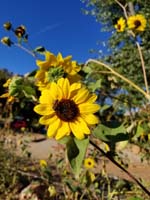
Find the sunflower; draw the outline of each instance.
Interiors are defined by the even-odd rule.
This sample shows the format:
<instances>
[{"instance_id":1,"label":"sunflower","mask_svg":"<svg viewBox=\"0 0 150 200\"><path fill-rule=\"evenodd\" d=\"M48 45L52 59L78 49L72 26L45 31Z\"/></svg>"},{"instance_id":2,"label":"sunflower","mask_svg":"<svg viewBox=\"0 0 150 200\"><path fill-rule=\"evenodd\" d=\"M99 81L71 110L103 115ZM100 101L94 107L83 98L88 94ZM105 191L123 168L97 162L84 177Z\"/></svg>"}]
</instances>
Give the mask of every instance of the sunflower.
<instances>
[{"instance_id":1,"label":"sunflower","mask_svg":"<svg viewBox=\"0 0 150 200\"><path fill-rule=\"evenodd\" d=\"M95 162L93 158L86 158L84 161L84 166L87 170L88 169L94 168L95 164Z\"/></svg>"},{"instance_id":2,"label":"sunflower","mask_svg":"<svg viewBox=\"0 0 150 200\"><path fill-rule=\"evenodd\" d=\"M85 135L89 135L91 132L89 128L90 125L98 124L99 119L93 114L98 111L100 107L99 105L95 103L97 96L94 94L90 94L88 90L81 85L80 83L76 83L70 84L68 78L62 78L57 81L57 83L53 82L50 84L49 89L42 90L41 95L39 100L40 104L34 107L34 111L39 114L44 116L39 119L40 124L47 125L48 128L47 133L48 137L55 137L56 141L64 137L64 136L68 136L73 134L77 139L83 139Z\"/></svg>"},{"instance_id":3,"label":"sunflower","mask_svg":"<svg viewBox=\"0 0 150 200\"><path fill-rule=\"evenodd\" d=\"M73 76L77 74L80 70L80 66L78 65L77 65L76 61L72 61L72 56L68 56L64 58L62 57L61 53L57 53L59 54L56 56L52 53L48 51L46 51L45 54L45 61L37 60L36 63L39 68L39 69L36 74L35 77L37 81L37 85L39 84L45 86L46 86L46 84L52 81L55 81L62 77L63 77L64 74L69 74L67 75Z\"/></svg>"},{"instance_id":4,"label":"sunflower","mask_svg":"<svg viewBox=\"0 0 150 200\"><path fill-rule=\"evenodd\" d=\"M140 14L136 14L138 15L130 16L127 21L128 27L129 29L140 32L144 31L146 27L146 20L144 16Z\"/></svg>"},{"instance_id":5,"label":"sunflower","mask_svg":"<svg viewBox=\"0 0 150 200\"><path fill-rule=\"evenodd\" d=\"M118 33L119 32L123 32L125 30L126 22L125 24L125 19L123 19L122 17L117 21L117 25L116 23L115 27Z\"/></svg>"}]
</instances>

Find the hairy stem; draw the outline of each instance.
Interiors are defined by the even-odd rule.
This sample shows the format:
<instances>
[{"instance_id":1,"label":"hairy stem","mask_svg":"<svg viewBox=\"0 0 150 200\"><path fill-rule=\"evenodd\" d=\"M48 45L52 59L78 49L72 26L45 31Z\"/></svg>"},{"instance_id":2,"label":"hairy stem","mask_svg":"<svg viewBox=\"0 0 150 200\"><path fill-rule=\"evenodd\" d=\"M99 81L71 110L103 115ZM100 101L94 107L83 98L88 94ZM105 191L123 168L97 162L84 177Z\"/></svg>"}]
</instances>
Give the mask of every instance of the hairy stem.
<instances>
[{"instance_id":1,"label":"hairy stem","mask_svg":"<svg viewBox=\"0 0 150 200\"><path fill-rule=\"evenodd\" d=\"M138 50L141 62L143 74L144 81L147 94L149 94L149 90L147 78L146 73L144 60L140 45L139 44L137 41L136 43Z\"/></svg>"}]
</instances>

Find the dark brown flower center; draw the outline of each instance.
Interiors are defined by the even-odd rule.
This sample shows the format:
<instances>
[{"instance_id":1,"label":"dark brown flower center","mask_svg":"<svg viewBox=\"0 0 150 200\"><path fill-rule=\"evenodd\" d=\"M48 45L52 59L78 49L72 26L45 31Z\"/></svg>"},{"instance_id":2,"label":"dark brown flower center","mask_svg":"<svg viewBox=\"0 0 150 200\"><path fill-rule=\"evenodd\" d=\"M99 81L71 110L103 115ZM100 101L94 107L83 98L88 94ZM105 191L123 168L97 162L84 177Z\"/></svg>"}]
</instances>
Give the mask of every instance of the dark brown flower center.
<instances>
[{"instance_id":1,"label":"dark brown flower center","mask_svg":"<svg viewBox=\"0 0 150 200\"><path fill-rule=\"evenodd\" d=\"M117 27L118 29L119 31L121 29L121 25L119 23Z\"/></svg>"},{"instance_id":2,"label":"dark brown flower center","mask_svg":"<svg viewBox=\"0 0 150 200\"><path fill-rule=\"evenodd\" d=\"M92 164L89 160L88 163L89 166L92 165Z\"/></svg>"},{"instance_id":3,"label":"dark brown flower center","mask_svg":"<svg viewBox=\"0 0 150 200\"><path fill-rule=\"evenodd\" d=\"M134 24L136 29L137 28L140 26L141 26L141 22L139 20L135 20Z\"/></svg>"},{"instance_id":4,"label":"dark brown flower center","mask_svg":"<svg viewBox=\"0 0 150 200\"><path fill-rule=\"evenodd\" d=\"M76 118L79 114L79 110L77 106L73 100L65 99L63 99L59 101L57 99L55 102L53 108L55 111L57 116L62 120L68 122L70 122L76 119Z\"/></svg>"}]
</instances>

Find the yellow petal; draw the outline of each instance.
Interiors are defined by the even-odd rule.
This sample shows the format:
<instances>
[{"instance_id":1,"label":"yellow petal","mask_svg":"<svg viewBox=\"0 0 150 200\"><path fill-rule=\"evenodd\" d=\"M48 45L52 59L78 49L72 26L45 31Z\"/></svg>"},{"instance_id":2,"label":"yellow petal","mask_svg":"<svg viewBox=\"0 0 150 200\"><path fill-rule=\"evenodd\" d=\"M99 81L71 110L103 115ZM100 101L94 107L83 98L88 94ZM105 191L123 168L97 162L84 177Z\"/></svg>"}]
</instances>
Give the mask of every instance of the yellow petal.
<instances>
[{"instance_id":1,"label":"yellow petal","mask_svg":"<svg viewBox=\"0 0 150 200\"><path fill-rule=\"evenodd\" d=\"M45 70L38 70L35 75L35 79L43 81L45 77Z\"/></svg>"},{"instance_id":2,"label":"yellow petal","mask_svg":"<svg viewBox=\"0 0 150 200\"><path fill-rule=\"evenodd\" d=\"M88 98L86 102L87 103L94 103L96 101L97 97L97 95L96 94L92 94L91 97Z\"/></svg>"},{"instance_id":3,"label":"yellow petal","mask_svg":"<svg viewBox=\"0 0 150 200\"><path fill-rule=\"evenodd\" d=\"M57 58L57 62L59 63L63 62L63 58L61 53L58 53Z\"/></svg>"},{"instance_id":4,"label":"yellow petal","mask_svg":"<svg viewBox=\"0 0 150 200\"><path fill-rule=\"evenodd\" d=\"M49 105L45 104L40 104L36 106L35 105L34 110L35 112L41 115L51 115L54 111Z\"/></svg>"},{"instance_id":5,"label":"yellow petal","mask_svg":"<svg viewBox=\"0 0 150 200\"><path fill-rule=\"evenodd\" d=\"M54 82L52 82L50 86L49 92L50 91L51 95L55 101L56 100L58 99L59 100L63 98L63 94L61 88Z\"/></svg>"},{"instance_id":6,"label":"yellow petal","mask_svg":"<svg viewBox=\"0 0 150 200\"><path fill-rule=\"evenodd\" d=\"M55 112L50 115L46 115L42 116L39 120L39 123L45 125L51 125L49 124L53 123L53 120L54 122L57 118L58 117L54 116Z\"/></svg>"},{"instance_id":7,"label":"yellow petal","mask_svg":"<svg viewBox=\"0 0 150 200\"><path fill-rule=\"evenodd\" d=\"M78 91L81 87L81 83L73 83L70 87L70 97L69 98L71 99L76 95Z\"/></svg>"},{"instance_id":8,"label":"yellow petal","mask_svg":"<svg viewBox=\"0 0 150 200\"><path fill-rule=\"evenodd\" d=\"M64 98L68 99L70 95L70 84L68 79L66 78L60 78L57 83L60 87L62 90L63 94L63 98Z\"/></svg>"},{"instance_id":9,"label":"yellow petal","mask_svg":"<svg viewBox=\"0 0 150 200\"><path fill-rule=\"evenodd\" d=\"M72 98L75 102L77 104L79 104L85 102L87 98L89 95L89 91L84 88L81 88L76 95Z\"/></svg>"},{"instance_id":10,"label":"yellow petal","mask_svg":"<svg viewBox=\"0 0 150 200\"><path fill-rule=\"evenodd\" d=\"M40 67L40 70L48 70L49 66L50 67L47 61L36 60L36 65Z\"/></svg>"},{"instance_id":11,"label":"yellow petal","mask_svg":"<svg viewBox=\"0 0 150 200\"><path fill-rule=\"evenodd\" d=\"M48 51L46 51L45 56L45 61L37 60L36 61L36 65L40 67L41 70L45 70L46 71L51 67L56 66L57 60L55 56L55 55Z\"/></svg>"},{"instance_id":12,"label":"yellow petal","mask_svg":"<svg viewBox=\"0 0 150 200\"><path fill-rule=\"evenodd\" d=\"M0 98L6 98L10 96L9 93L5 93L1 95Z\"/></svg>"},{"instance_id":13,"label":"yellow petal","mask_svg":"<svg viewBox=\"0 0 150 200\"><path fill-rule=\"evenodd\" d=\"M80 140L84 139L84 134L82 130L83 129L78 128L80 127L80 123L77 121L73 122L70 122L69 125L72 132L75 137Z\"/></svg>"},{"instance_id":14,"label":"yellow petal","mask_svg":"<svg viewBox=\"0 0 150 200\"><path fill-rule=\"evenodd\" d=\"M49 126L47 132L47 136L51 138L51 137L55 137L56 134L58 129L60 128L61 124L61 122L59 118L58 118L50 125Z\"/></svg>"},{"instance_id":15,"label":"yellow petal","mask_svg":"<svg viewBox=\"0 0 150 200\"><path fill-rule=\"evenodd\" d=\"M54 99L50 91L51 90L45 89L43 89L41 93L41 95L39 99L39 102L42 104L47 104L52 105L52 104L54 101Z\"/></svg>"},{"instance_id":16,"label":"yellow petal","mask_svg":"<svg viewBox=\"0 0 150 200\"><path fill-rule=\"evenodd\" d=\"M97 118L95 115L91 114L85 115L87 114L84 114L80 116L85 120L86 123L93 125L94 124L98 124L99 122L98 116Z\"/></svg>"},{"instance_id":17,"label":"yellow petal","mask_svg":"<svg viewBox=\"0 0 150 200\"><path fill-rule=\"evenodd\" d=\"M72 92L81 88L82 84L81 86L81 83L73 83L70 87L70 91Z\"/></svg>"},{"instance_id":18,"label":"yellow petal","mask_svg":"<svg viewBox=\"0 0 150 200\"><path fill-rule=\"evenodd\" d=\"M90 134L90 130L87 125L85 121L80 117L78 117L78 121L80 125L79 126L82 130L84 134Z\"/></svg>"},{"instance_id":19,"label":"yellow petal","mask_svg":"<svg viewBox=\"0 0 150 200\"><path fill-rule=\"evenodd\" d=\"M78 107L80 111L81 114L89 114L97 112L100 108L101 107L97 104L96 104L82 103L84 104L79 104Z\"/></svg>"},{"instance_id":20,"label":"yellow petal","mask_svg":"<svg viewBox=\"0 0 150 200\"><path fill-rule=\"evenodd\" d=\"M71 131L69 126L67 122L62 122L62 124L60 128L58 130L56 136L55 135L56 140L58 140L65 136L65 135L69 135Z\"/></svg>"}]
</instances>

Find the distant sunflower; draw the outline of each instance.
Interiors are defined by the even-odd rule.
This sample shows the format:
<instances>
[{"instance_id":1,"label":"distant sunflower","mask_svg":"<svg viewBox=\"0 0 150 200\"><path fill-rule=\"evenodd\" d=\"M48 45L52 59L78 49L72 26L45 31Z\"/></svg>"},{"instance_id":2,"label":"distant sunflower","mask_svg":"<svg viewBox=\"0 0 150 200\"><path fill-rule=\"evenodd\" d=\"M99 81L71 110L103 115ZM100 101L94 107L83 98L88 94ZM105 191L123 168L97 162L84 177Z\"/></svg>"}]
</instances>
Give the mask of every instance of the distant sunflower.
<instances>
[{"instance_id":1,"label":"distant sunflower","mask_svg":"<svg viewBox=\"0 0 150 200\"><path fill-rule=\"evenodd\" d=\"M117 22L117 24L115 24L115 29L116 27L117 32L123 32L125 30L126 22L125 24L125 19L124 19L121 17Z\"/></svg>"},{"instance_id":2,"label":"distant sunflower","mask_svg":"<svg viewBox=\"0 0 150 200\"><path fill-rule=\"evenodd\" d=\"M90 94L88 90L79 83L73 83L71 86L67 78L62 78L57 81L57 83L53 82L50 84L49 89L42 90L41 96L39 100L40 104L34 107L34 111L43 116L40 118L39 122L44 125L47 125L48 127L47 133L48 137L54 137L58 140L64 137L72 134L78 139L83 139L85 135L89 135L91 132L89 128L90 125L98 124L98 118L93 114L99 110L99 105L95 103L97 96L94 94Z\"/></svg>"},{"instance_id":3,"label":"distant sunflower","mask_svg":"<svg viewBox=\"0 0 150 200\"><path fill-rule=\"evenodd\" d=\"M144 31L146 27L146 22L147 24L145 17L143 15L139 14L132 16L129 17L127 21L128 27L130 29L134 31L143 32Z\"/></svg>"},{"instance_id":4,"label":"distant sunflower","mask_svg":"<svg viewBox=\"0 0 150 200\"><path fill-rule=\"evenodd\" d=\"M86 158L84 161L84 166L87 170L88 169L94 168L95 164L95 162L93 158Z\"/></svg>"}]
</instances>

